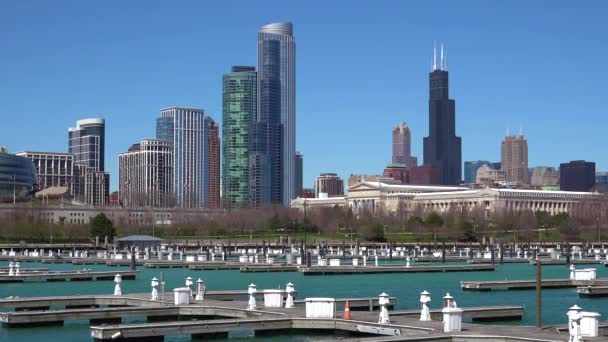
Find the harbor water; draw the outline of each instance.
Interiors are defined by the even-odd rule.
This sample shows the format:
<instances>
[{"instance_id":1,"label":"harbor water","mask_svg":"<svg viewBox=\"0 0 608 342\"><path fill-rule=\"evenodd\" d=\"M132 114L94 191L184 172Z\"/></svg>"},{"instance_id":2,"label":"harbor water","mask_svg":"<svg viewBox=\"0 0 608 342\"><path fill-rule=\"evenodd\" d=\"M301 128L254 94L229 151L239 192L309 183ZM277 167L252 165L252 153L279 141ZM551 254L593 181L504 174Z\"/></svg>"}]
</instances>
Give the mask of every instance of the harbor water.
<instances>
[{"instance_id":1,"label":"harbor water","mask_svg":"<svg viewBox=\"0 0 608 342\"><path fill-rule=\"evenodd\" d=\"M309 297L374 297L383 292L397 298L396 309L416 309L420 308L419 293L427 289L431 294L431 308L439 308L442 304L442 297L448 292L454 297L460 307L503 305L521 305L525 307L525 314L522 321L503 322L499 324L535 325L535 290L504 290L484 292L466 292L461 290L460 280L512 280L535 279L536 267L528 264L498 264L495 272L411 273L316 276L305 276L298 272L242 273L237 270L225 270L193 271L186 268L160 269L137 267L140 271L136 280L124 280L121 285L123 294L150 292L150 280L163 272L166 282L167 296L172 296L171 289L184 286L185 277L202 278L208 290L245 290L250 283L255 283L258 289L283 288L289 281L296 286L298 299ZM0 284L0 298L13 296L26 297L95 294L112 294L114 285L112 281L84 281L80 282L32 282L8 284ZM579 298L575 288L560 289L544 289L542 299L543 325L566 324L566 310L576 303L586 311L599 312L604 320L608 315L608 298ZM46 342L85 341L90 340L88 320L76 321L66 321L64 327L0 328L0 342L42 340ZM252 338L250 333L230 335L232 341L254 340L259 341L303 341L334 340L334 335L301 335ZM53 270L66 270L87 269L108 271L126 269L125 267L110 267L103 265L87 265L22 263L22 268L44 267ZM543 266L543 279L569 277L569 266ZM578 266L577 268L597 268L597 278L608 278L608 270L603 264ZM189 341L191 336L167 336L166 341ZM0 266L7 266L8 262L2 262ZM123 322L138 322L134 319Z\"/></svg>"}]
</instances>

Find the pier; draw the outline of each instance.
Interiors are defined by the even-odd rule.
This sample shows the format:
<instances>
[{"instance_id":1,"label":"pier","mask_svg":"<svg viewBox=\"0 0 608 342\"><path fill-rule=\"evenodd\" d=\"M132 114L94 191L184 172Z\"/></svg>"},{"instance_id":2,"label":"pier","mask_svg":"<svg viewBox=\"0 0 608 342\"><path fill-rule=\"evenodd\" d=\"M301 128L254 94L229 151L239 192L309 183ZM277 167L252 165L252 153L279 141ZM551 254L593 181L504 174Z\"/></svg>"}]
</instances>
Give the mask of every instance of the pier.
<instances>
[{"instance_id":1,"label":"pier","mask_svg":"<svg viewBox=\"0 0 608 342\"><path fill-rule=\"evenodd\" d=\"M466 272L489 271L495 271L495 265L487 264L468 264L466 265L428 265L419 266L415 265L409 266L393 266L387 265L377 266L316 266L308 268L307 267L299 268L299 271L306 275L334 275L357 274L369 274L392 273L407 273L430 272Z\"/></svg>"},{"instance_id":2,"label":"pier","mask_svg":"<svg viewBox=\"0 0 608 342\"><path fill-rule=\"evenodd\" d=\"M38 282L45 281L83 281L106 280L114 280L115 274L120 274L123 279L135 279L136 275L139 271L136 270L132 271L124 271L61 271L53 272L31 273L9 276L10 275L0 274L0 283Z\"/></svg>"},{"instance_id":3,"label":"pier","mask_svg":"<svg viewBox=\"0 0 608 342\"><path fill-rule=\"evenodd\" d=\"M582 286L584 287L579 287L578 286L577 291L580 297L604 297L608 296L608 286Z\"/></svg>"},{"instance_id":4,"label":"pier","mask_svg":"<svg viewBox=\"0 0 608 342\"><path fill-rule=\"evenodd\" d=\"M465 291L480 291L503 290L519 290L532 289L536 288L536 280L502 280L500 281L461 281L461 288ZM560 279L543 279L541 282L541 288L571 288L585 286L592 286L603 285L608 286L608 279L582 280Z\"/></svg>"}]
</instances>

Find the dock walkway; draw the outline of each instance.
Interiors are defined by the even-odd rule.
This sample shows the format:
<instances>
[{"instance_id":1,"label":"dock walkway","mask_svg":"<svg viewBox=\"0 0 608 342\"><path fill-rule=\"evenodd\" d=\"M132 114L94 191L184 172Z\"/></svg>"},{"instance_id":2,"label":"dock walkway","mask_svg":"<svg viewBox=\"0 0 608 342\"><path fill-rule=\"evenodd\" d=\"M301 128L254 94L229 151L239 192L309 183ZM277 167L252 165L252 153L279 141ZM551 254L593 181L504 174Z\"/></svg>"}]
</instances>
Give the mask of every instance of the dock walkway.
<instances>
[{"instance_id":1,"label":"dock walkway","mask_svg":"<svg viewBox=\"0 0 608 342\"><path fill-rule=\"evenodd\" d=\"M503 290L533 289L536 288L536 280L499 280L497 281L461 281L461 286L464 291L480 291ZM608 279L582 280L560 279L543 279L541 282L541 288L569 288L587 286L591 286L608 285Z\"/></svg>"}]
</instances>

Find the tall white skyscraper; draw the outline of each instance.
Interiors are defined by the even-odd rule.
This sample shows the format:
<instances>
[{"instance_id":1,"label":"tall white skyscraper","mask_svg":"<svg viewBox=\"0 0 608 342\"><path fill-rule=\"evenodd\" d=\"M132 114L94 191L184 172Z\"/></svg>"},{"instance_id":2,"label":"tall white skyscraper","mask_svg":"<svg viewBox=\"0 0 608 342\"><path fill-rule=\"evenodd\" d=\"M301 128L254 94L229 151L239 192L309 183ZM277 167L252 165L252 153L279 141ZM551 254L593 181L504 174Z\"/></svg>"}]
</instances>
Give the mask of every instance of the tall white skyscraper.
<instances>
[{"instance_id":1,"label":"tall white skyscraper","mask_svg":"<svg viewBox=\"0 0 608 342\"><path fill-rule=\"evenodd\" d=\"M172 141L173 148L174 181L173 183L177 206L185 208L203 208L207 200L209 176L208 153L208 119L203 109L176 107L171 108L161 109L161 117L157 121L157 138Z\"/></svg>"},{"instance_id":2,"label":"tall white skyscraper","mask_svg":"<svg viewBox=\"0 0 608 342\"><path fill-rule=\"evenodd\" d=\"M269 189L270 194L260 198L269 198L271 203L280 203L287 207L295 195L296 124L295 41L292 22L274 23L263 26L258 33L258 125L258 154L265 155L270 165L270 182L269 186L261 186L262 189Z\"/></svg>"}]
</instances>

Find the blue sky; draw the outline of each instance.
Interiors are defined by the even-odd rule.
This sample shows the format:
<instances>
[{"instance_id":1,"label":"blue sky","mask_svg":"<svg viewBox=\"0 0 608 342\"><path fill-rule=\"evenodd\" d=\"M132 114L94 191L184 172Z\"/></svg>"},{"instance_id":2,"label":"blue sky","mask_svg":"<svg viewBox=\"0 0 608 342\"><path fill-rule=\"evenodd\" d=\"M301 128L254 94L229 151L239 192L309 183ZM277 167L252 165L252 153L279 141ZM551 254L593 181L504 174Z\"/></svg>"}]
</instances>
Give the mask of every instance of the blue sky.
<instances>
[{"instance_id":1,"label":"blue sky","mask_svg":"<svg viewBox=\"0 0 608 342\"><path fill-rule=\"evenodd\" d=\"M256 65L256 33L260 26L273 21L293 21L297 45L297 147L304 155L305 188L320 172L336 172L346 178L352 173L380 173L391 158L391 128L400 120L412 127L412 151L422 162L422 139L428 132L428 75L434 41L446 43L451 97L456 100L457 132L462 138L463 160L500 160L500 143L508 127L515 133L521 128L528 139L530 166L542 165L557 166L561 162L577 159L596 160L598 170L608 170L606 151L608 28L605 23L608 3L604 1L267 1L48 1L4 0L0 2L0 143L14 152L21 150L67 151L67 130L78 118L102 116L107 119L106 166L113 176L112 188L116 189L117 155L142 138L154 137L154 123L160 108L172 106L204 107L215 120L221 122L221 77L233 65Z\"/></svg>"}]
</instances>

